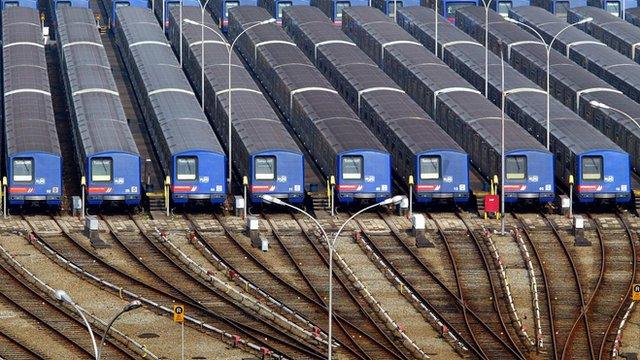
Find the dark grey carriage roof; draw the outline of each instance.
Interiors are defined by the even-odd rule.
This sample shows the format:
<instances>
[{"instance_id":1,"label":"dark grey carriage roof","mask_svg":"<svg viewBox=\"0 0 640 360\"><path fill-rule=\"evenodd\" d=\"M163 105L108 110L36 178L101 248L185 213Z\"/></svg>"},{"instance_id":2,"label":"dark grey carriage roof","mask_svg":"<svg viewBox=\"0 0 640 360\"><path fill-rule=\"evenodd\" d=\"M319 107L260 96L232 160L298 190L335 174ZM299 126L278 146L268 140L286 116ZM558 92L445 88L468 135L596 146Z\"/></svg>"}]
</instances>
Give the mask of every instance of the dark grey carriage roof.
<instances>
[{"instance_id":1,"label":"dark grey carriage roof","mask_svg":"<svg viewBox=\"0 0 640 360\"><path fill-rule=\"evenodd\" d=\"M45 53L38 11L27 7L13 7L2 10L2 41L3 49L2 53L3 61L4 122L7 156L25 152L42 152L60 156L60 149L52 105Z\"/></svg>"},{"instance_id":2,"label":"dark grey carriage roof","mask_svg":"<svg viewBox=\"0 0 640 360\"><path fill-rule=\"evenodd\" d=\"M360 120L353 111L336 92L316 91L309 91L295 94L292 101L300 105L306 115L317 127L334 150L340 152L357 149L374 149L386 152L385 148ZM309 87L313 88L318 87L334 90L332 86L299 49L295 45L277 44L272 44L258 47L259 52L263 55L271 68L275 68L279 77L286 86L289 92ZM250 30L242 36L249 36L253 43L259 43L265 41L292 41L280 26L273 24L261 26L258 30ZM233 17L238 23L243 24L263 19L268 15L264 9L246 6L241 6L231 10Z\"/></svg>"},{"instance_id":3,"label":"dark grey carriage roof","mask_svg":"<svg viewBox=\"0 0 640 360\"><path fill-rule=\"evenodd\" d=\"M87 156L96 153L108 151L118 151L139 154L128 124L106 54L97 30L93 13L90 9L73 7L59 7L56 12L58 25L57 32L60 47L59 51L63 51L65 64L73 99L75 114L75 119L84 151Z\"/></svg>"},{"instance_id":4,"label":"dark grey carriage roof","mask_svg":"<svg viewBox=\"0 0 640 360\"><path fill-rule=\"evenodd\" d=\"M500 32L500 40L505 44L522 41L539 41L539 38L524 31L513 31L514 24L507 22L497 13L493 11L489 11L489 28L491 33L494 29ZM457 22L466 18L473 20L475 23L480 24L481 29L484 29L485 17L485 12L484 7L469 6L457 10L456 21ZM484 30L478 33L484 40ZM485 41L481 41L482 44Z\"/></svg>"},{"instance_id":5,"label":"dark grey carriage roof","mask_svg":"<svg viewBox=\"0 0 640 360\"><path fill-rule=\"evenodd\" d=\"M244 67L235 51L231 57L231 72L232 88L243 88L251 91L234 91L232 98L232 125L250 154L271 150L282 150L300 153L299 148L270 105L249 73ZM228 115L228 107L228 53L224 44L218 43L207 43L207 41L222 41L223 37L216 27L216 32L205 31L205 76L211 84L219 99L218 106L222 105ZM191 47L194 55L201 67L202 51L200 43L202 36L200 27L185 23L183 27L183 35L189 44L198 43ZM200 10L194 7L184 7L183 12L184 18L200 22ZM208 15L204 22L213 28L216 26ZM224 121L223 127L225 127L227 119L212 119L212 121ZM172 9L176 18L178 18L177 9Z\"/></svg>"},{"instance_id":6,"label":"dark grey carriage roof","mask_svg":"<svg viewBox=\"0 0 640 360\"><path fill-rule=\"evenodd\" d=\"M589 6L570 8L569 13L577 17L577 19L581 19L589 17L594 18L591 22L585 25L590 27L595 26L599 27L628 42L631 44L640 43L640 29L632 24L617 16L613 15L602 9ZM633 9L625 9L627 13Z\"/></svg>"},{"instance_id":7,"label":"dark grey carriage roof","mask_svg":"<svg viewBox=\"0 0 640 360\"><path fill-rule=\"evenodd\" d=\"M151 10L145 8L123 7L117 10L118 22L124 34L126 43L122 46L128 46L140 75L144 89L138 89L144 92L149 99L163 136L171 155L175 155L185 151L196 150L202 150L223 153L222 148L202 110L182 69Z\"/></svg>"}]
</instances>

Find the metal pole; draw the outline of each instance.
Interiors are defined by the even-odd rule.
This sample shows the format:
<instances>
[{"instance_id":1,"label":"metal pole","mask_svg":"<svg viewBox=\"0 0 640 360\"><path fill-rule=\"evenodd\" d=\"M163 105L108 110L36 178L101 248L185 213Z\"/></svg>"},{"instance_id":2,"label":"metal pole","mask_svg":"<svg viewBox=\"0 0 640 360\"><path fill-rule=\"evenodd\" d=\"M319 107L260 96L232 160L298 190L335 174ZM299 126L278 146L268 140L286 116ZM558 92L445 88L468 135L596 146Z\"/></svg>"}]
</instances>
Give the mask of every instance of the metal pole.
<instances>
[{"instance_id":1,"label":"metal pole","mask_svg":"<svg viewBox=\"0 0 640 360\"><path fill-rule=\"evenodd\" d=\"M434 44L434 49L436 57L438 57L438 2L441 0L434 0L435 6L435 25ZM435 107L435 102L434 104L434 109Z\"/></svg>"},{"instance_id":2,"label":"metal pole","mask_svg":"<svg viewBox=\"0 0 640 360\"><path fill-rule=\"evenodd\" d=\"M247 199L247 195L248 179L245 175L243 178L243 188L244 204L243 215L243 219L246 219L247 215L247 205L248 207Z\"/></svg>"},{"instance_id":3,"label":"metal pole","mask_svg":"<svg viewBox=\"0 0 640 360\"><path fill-rule=\"evenodd\" d=\"M185 356L184 336L184 321L181 321L181 360L184 360Z\"/></svg>"},{"instance_id":4,"label":"metal pole","mask_svg":"<svg viewBox=\"0 0 640 360\"><path fill-rule=\"evenodd\" d=\"M205 62L204 55L205 57L204 42L204 18L205 8L206 4L201 7L201 43L201 104L203 112L205 108L205 94L204 81L205 73L204 75L205 69Z\"/></svg>"},{"instance_id":5,"label":"metal pole","mask_svg":"<svg viewBox=\"0 0 640 360\"><path fill-rule=\"evenodd\" d=\"M410 176L409 179L409 215L410 219L412 215L413 203L413 192L414 180L413 176Z\"/></svg>"},{"instance_id":6,"label":"metal pole","mask_svg":"<svg viewBox=\"0 0 640 360\"><path fill-rule=\"evenodd\" d=\"M183 43L183 0L181 0L180 3L180 16L179 14L180 21L180 25L179 23L180 29L179 49L180 65L182 68L183 64L183 47L182 49Z\"/></svg>"},{"instance_id":7,"label":"metal pole","mask_svg":"<svg viewBox=\"0 0 640 360\"><path fill-rule=\"evenodd\" d=\"M81 178L81 192L82 200L81 198L82 204L81 203L82 207L81 210L82 212L81 219L85 219L86 209L86 194L85 196L86 190L86 179L83 175ZM6 192L5 195L6 197Z\"/></svg>"},{"instance_id":8,"label":"metal pole","mask_svg":"<svg viewBox=\"0 0 640 360\"><path fill-rule=\"evenodd\" d=\"M2 181L3 203L3 218L6 219L7 217L7 188L8 182L6 177L3 177ZM83 203L84 205L84 200Z\"/></svg>"},{"instance_id":9,"label":"metal pole","mask_svg":"<svg viewBox=\"0 0 640 360\"><path fill-rule=\"evenodd\" d=\"M572 212L573 204L573 192L574 180L573 175L570 175L570 201L569 214L569 218L572 219L573 215L573 210Z\"/></svg>"},{"instance_id":10,"label":"metal pole","mask_svg":"<svg viewBox=\"0 0 640 360\"><path fill-rule=\"evenodd\" d=\"M328 317L328 360L332 360L332 316L333 312L332 308L333 292L332 288L333 260L333 253L334 249L332 243L328 243L329 251L329 288ZM329 241L329 239L326 240Z\"/></svg>"},{"instance_id":11,"label":"metal pole","mask_svg":"<svg viewBox=\"0 0 640 360\"><path fill-rule=\"evenodd\" d=\"M100 360L102 354L102 350L106 339L107 334L109 330L117 319L119 317L126 312L125 311L124 309L123 309L111 319L104 331L101 340L100 347L99 347L97 359Z\"/></svg>"},{"instance_id":12,"label":"metal pole","mask_svg":"<svg viewBox=\"0 0 640 360\"><path fill-rule=\"evenodd\" d=\"M229 192L232 193L232 166L231 168L232 160L232 149L231 145L232 139L232 103L231 99L232 95L231 70L231 57L233 50L233 46L242 33L233 41L233 43L228 49L228 107L228 165L228 184Z\"/></svg>"},{"instance_id":13,"label":"metal pole","mask_svg":"<svg viewBox=\"0 0 640 360\"><path fill-rule=\"evenodd\" d=\"M488 98L488 80L489 74L488 61L489 57L488 52L488 25L489 27L488 20L489 8L491 1L488 2L490 3L485 3L485 39L484 43L485 47L485 97Z\"/></svg>"},{"instance_id":14,"label":"metal pole","mask_svg":"<svg viewBox=\"0 0 640 360\"><path fill-rule=\"evenodd\" d=\"M505 182L505 127L505 101L506 93L504 87L504 64L502 52L501 53L501 83L502 97L501 106L501 185L501 192L500 196L501 204L501 235L505 235L505 194L504 190Z\"/></svg>"},{"instance_id":15,"label":"metal pole","mask_svg":"<svg viewBox=\"0 0 640 360\"><path fill-rule=\"evenodd\" d=\"M166 30L166 25L165 27L166 21L166 0L163 0L162 3L162 26L163 34L164 34Z\"/></svg>"},{"instance_id":16,"label":"metal pole","mask_svg":"<svg viewBox=\"0 0 640 360\"><path fill-rule=\"evenodd\" d=\"M546 67L547 65L546 72L546 146L547 150L550 150L550 57L551 45L547 45L547 58Z\"/></svg>"},{"instance_id":17,"label":"metal pole","mask_svg":"<svg viewBox=\"0 0 640 360\"><path fill-rule=\"evenodd\" d=\"M84 314L75 303L72 303L72 305L80 315L84 322L90 335L90 336L96 359L99 359L99 356L97 346L93 332L89 323Z\"/></svg>"}]
</instances>

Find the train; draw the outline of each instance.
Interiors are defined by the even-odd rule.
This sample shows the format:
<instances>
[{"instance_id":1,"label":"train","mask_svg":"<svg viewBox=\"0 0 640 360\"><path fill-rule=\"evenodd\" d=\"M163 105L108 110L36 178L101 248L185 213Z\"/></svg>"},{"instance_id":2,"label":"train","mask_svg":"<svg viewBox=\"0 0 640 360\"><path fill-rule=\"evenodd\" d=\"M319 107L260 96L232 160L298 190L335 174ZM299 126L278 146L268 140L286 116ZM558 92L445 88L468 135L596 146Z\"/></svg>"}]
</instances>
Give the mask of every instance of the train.
<instances>
[{"instance_id":1,"label":"train","mask_svg":"<svg viewBox=\"0 0 640 360\"><path fill-rule=\"evenodd\" d=\"M102 1L108 15L108 23L110 28L115 27L116 23L117 14L116 13L118 8L123 7L130 7L147 8L151 6L149 5L155 4L155 0L98 0ZM158 2L162 0L157 0Z\"/></svg>"},{"instance_id":2,"label":"train","mask_svg":"<svg viewBox=\"0 0 640 360\"><path fill-rule=\"evenodd\" d=\"M421 0L420 2L421 6L427 7L435 10L437 4L438 9L438 13L446 18L448 22L455 23L455 14L458 9L470 6L482 6L483 4L482 0Z\"/></svg>"},{"instance_id":3,"label":"train","mask_svg":"<svg viewBox=\"0 0 640 360\"><path fill-rule=\"evenodd\" d=\"M141 159L132 134L129 128L110 65L97 28L92 10L86 8L61 6L56 9L57 26L56 31L60 61L73 134L75 150L79 170L86 180L87 204L93 206L103 205L107 203L134 206L139 205L141 200Z\"/></svg>"},{"instance_id":4,"label":"train","mask_svg":"<svg viewBox=\"0 0 640 360\"><path fill-rule=\"evenodd\" d=\"M371 6L377 8L391 18L395 18L398 9L405 7L416 6L420 6L420 0L371 0Z\"/></svg>"},{"instance_id":5,"label":"train","mask_svg":"<svg viewBox=\"0 0 640 360\"><path fill-rule=\"evenodd\" d=\"M626 9L624 19L628 22L638 27L640 27L640 7L635 7L637 8L628 8Z\"/></svg>"},{"instance_id":6,"label":"train","mask_svg":"<svg viewBox=\"0 0 640 360\"><path fill-rule=\"evenodd\" d=\"M587 0L587 4L589 7L593 7L601 9L606 12L614 16L624 19L627 10L638 7L640 3L636 0Z\"/></svg>"},{"instance_id":7,"label":"train","mask_svg":"<svg viewBox=\"0 0 640 360\"><path fill-rule=\"evenodd\" d=\"M351 8L345 10L343 30L356 45L360 48L427 112L470 156L471 161L486 181L501 173L501 112L479 92L389 18L374 8ZM555 200L554 156L543 146L510 118L505 117L504 124L505 171L504 196L506 202L532 202L549 203Z\"/></svg>"},{"instance_id":8,"label":"train","mask_svg":"<svg viewBox=\"0 0 640 360\"><path fill-rule=\"evenodd\" d=\"M267 24L246 32L236 43L240 53L253 71L309 152L319 169L327 179L335 178L335 191L337 199L340 203L349 203L367 201L379 201L392 195L391 170L391 156L382 144L343 100L339 94L296 46L281 27L276 24ZM230 10L229 36L233 39L251 24L272 18L265 9L256 7L239 7Z\"/></svg>"},{"instance_id":9,"label":"train","mask_svg":"<svg viewBox=\"0 0 640 360\"><path fill-rule=\"evenodd\" d=\"M151 6L157 18L161 23L167 35L169 31L170 21L170 11L175 8L179 9L181 2L182 2L183 9L190 7L196 7L200 9L201 3L197 0L159 0L152 2ZM192 16L191 18L195 21L201 22L201 17ZM176 26L180 26L177 23Z\"/></svg>"},{"instance_id":10,"label":"train","mask_svg":"<svg viewBox=\"0 0 640 360\"><path fill-rule=\"evenodd\" d=\"M62 182L62 162L61 151L54 117L41 24L38 10L27 6L19 6L2 9L2 45L3 91L4 95L3 108L4 145L6 173L8 180L8 205L45 204L51 207L60 206L63 191Z\"/></svg>"},{"instance_id":11,"label":"train","mask_svg":"<svg viewBox=\"0 0 640 360\"><path fill-rule=\"evenodd\" d=\"M217 23L218 27L226 33L228 25L229 19L229 10L235 7L242 6L258 6L258 0L211 0L206 3L209 10L214 17Z\"/></svg>"},{"instance_id":12,"label":"train","mask_svg":"<svg viewBox=\"0 0 640 360\"><path fill-rule=\"evenodd\" d=\"M629 154L557 100L550 99L550 150L555 156L555 165L556 179L566 191L570 188L569 177L574 175L576 193L578 202L589 203L598 200L605 200L617 203L628 203L631 198L630 175L631 171ZM521 93L515 93L508 96L505 103L505 112L542 143L546 144L546 96L540 87L508 65L505 65L504 85L505 89L531 89ZM443 49L442 57L447 64L476 88L484 91L485 83L485 51L483 46L468 35L450 24L439 27L438 39ZM405 29L432 51L435 31L432 24L434 14L432 10L425 8L406 8L399 12L400 22ZM500 58L491 52L489 60L489 88L488 97L496 106L501 107L502 93ZM444 45L456 43L453 47Z\"/></svg>"},{"instance_id":13,"label":"train","mask_svg":"<svg viewBox=\"0 0 640 360\"><path fill-rule=\"evenodd\" d=\"M270 13L273 18L275 18L277 23L280 24L282 23L283 9L293 6L310 6L310 0L258 0L258 6L265 8Z\"/></svg>"},{"instance_id":14,"label":"train","mask_svg":"<svg viewBox=\"0 0 640 360\"><path fill-rule=\"evenodd\" d=\"M117 10L117 18L115 30L115 41L121 53L139 103L164 174L171 179L171 199L174 204L181 204L197 202L220 204L225 201L227 192L227 158L171 48L155 18L151 9L128 7L122 7Z\"/></svg>"},{"instance_id":15,"label":"train","mask_svg":"<svg viewBox=\"0 0 640 360\"><path fill-rule=\"evenodd\" d=\"M344 9L354 6L371 6L371 0L310 0L311 6L317 7L322 10L325 15L330 18L333 23L337 26L341 26L342 22L343 12Z\"/></svg>"},{"instance_id":16,"label":"train","mask_svg":"<svg viewBox=\"0 0 640 360\"><path fill-rule=\"evenodd\" d=\"M237 174L247 177L249 198L254 203L262 202L261 196L265 194L293 203L303 203L305 193L304 158L298 146L243 65L237 54L232 53L232 86L233 92L231 100L234 106L232 120L232 162ZM216 34L206 31L204 40L213 42L207 43L204 56L205 70L205 95L205 112L224 146L228 148L229 99L228 90L228 60L227 43L219 40L224 38L210 16L205 16L205 24L216 30ZM180 18L179 9L171 9L169 39L175 52L179 52L179 46L183 46L183 67L197 94L202 100L201 83L202 56L201 39L201 30L198 25L184 24L181 44L179 29L176 25ZM200 10L195 7L184 7L182 15L187 19L200 19Z\"/></svg>"},{"instance_id":17,"label":"train","mask_svg":"<svg viewBox=\"0 0 640 360\"><path fill-rule=\"evenodd\" d=\"M609 47L619 52L634 61L640 64L640 29L621 19L600 9L589 7L581 7L570 10L567 19L569 23L576 23L587 18L592 18L591 22L575 25L580 29Z\"/></svg>"},{"instance_id":18,"label":"train","mask_svg":"<svg viewBox=\"0 0 640 360\"><path fill-rule=\"evenodd\" d=\"M7 9L13 7L25 7L35 9L39 8L38 7L38 2L35 0L2 0L1 5L2 3L2 10Z\"/></svg>"},{"instance_id":19,"label":"train","mask_svg":"<svg viewBox=\"0 0 640 360\"><path fill-rule=\"evenodd\" d=\"M595 108L590 102L596 101L626 112L638 119L638 104L596 76L590 73L556 51L551 51L550 63L552 67L550 86L552 95L583 118L625 150L631 157L633 169L637 171L640 165L640 151L636 144L640 143L640 129L626 117L616 112ZM489 37L489 49L498 55L502 52L505 59L512 67L528 77L540 86L546 86L546 52L543 46L538 45L539 39L516 25L506 22L498 15L492 12L490 16ZM484 14L468 8L458 12L458 27L480 42L484 42ZM600 45L598 51L606 53L604 46ZM593 54L595 59L600 55Z\"/></svg>"},{"instance_id":20,"label":"train","mask_svg":"<svg viewBox=\"0 0 640 360\"><path fill-rule=\"evenodd\" d=\"M531 0L530 5L542 8L553 14L558 17L566 20L569 9L576 7L587 6L587 0Z\"/></svg>"},{"instance_id":21,"label":"train","mask_svg":"<svg viewBox=\"0 0 640 360\"><path fill-rule=\"evenodd\" d=\"M391 154L394 171L405 186L413 176L415 182L411 188L417 202L425 203L444 200L464 203L468 201L470 195L469 180L469 163L468 156L458 144L365 54L354 46L353 42L341 31L332 24L331 20L316 7L294 7L286 10L282 26L302 50L338 91L343 98L375 134Z\"/></svg>"}]
</instances>

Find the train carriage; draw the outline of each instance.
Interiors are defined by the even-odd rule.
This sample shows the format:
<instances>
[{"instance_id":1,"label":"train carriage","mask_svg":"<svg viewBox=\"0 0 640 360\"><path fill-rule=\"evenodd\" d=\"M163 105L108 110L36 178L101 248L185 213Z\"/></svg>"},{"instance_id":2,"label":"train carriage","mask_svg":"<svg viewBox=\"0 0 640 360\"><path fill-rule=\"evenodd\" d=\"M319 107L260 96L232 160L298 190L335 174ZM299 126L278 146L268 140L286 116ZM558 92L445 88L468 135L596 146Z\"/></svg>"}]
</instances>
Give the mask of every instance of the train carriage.
<instances>
[{"instance_id":1,"label":"train carriage","mask_svg":"<svg viewBox=\"0 0 640 360\"><path fill-rule=\"evenodd\" d=\"M4 106L4 141L6 172L8 180L8 205L21 205L35 203L44 203L51 206L61 205L62 189L62 164L61 153L53 111L42 32L38 9L21 6L5 8L2 12L2 53Z\"/></svg>"},{"instance_id":2,"label":"train carriage","mask_svg":"<svg viewBox=\"0 0 640 360\"><path fill-rule=\"evenodd\" d=\"M342 30L424 109L435 119L438 123L470 156L472 162L487 180L501 173L501 112L474 88L401 28L375 9L355 8L345 10L345 22ZM553 201L555 197L555 189L553 156L535 139L510 118L505 117L505 200L511 202L528 199L545 203Z\"/></svg>"},{"instance_id":3,"label":"train carriage","mask_svg":"<svg viewBox=\"0 0 640 360\"><path fill-rule=\"evenodd\" d=\"M438 13L446 18L450 22L454 23L456 19L455 18L455 14L457 10L465 7L472 6L483 6L482 0L422 0L420 2L421 6L427 7L435 10L437 1Z\"/></svg>"},{"instance_id":4,"label":"train carriage","mask_svg":"<svg viewBox=\"0 0 640 360\"><path fill-rule=\"evenodd\" d=\"M635 7L637 8L627 8L625 12L625 17L624 17L626 21L638 27L640 27L640 7Z\"/></svg>"},{"instance_id":5,"label":"train carriage","mask_svg":"<svg viewBox=\"0 0 640 360\"><path fill-rule=\"evenodd\" d=\"M270 13L273 18L275 18L278 24L282 24L283 10L286 8L293 6L310 6L310 0L258 0L258 6L265 8Z\"/></svg>"},{"instance_id":6,"label":"train carriage","mask_svg":"<svg viewBox=\"0 0 640 360\"><path fill-rule=\"evenodd\" d=\"M160 27L155 20L153 12L149 9L130 7L125 7L117 9L117 20L115 30L116 43L120 49L136 95L165 175L170 177L171 185L171 198L174 203L181 204L199 201L220 204L226 199L226 156L217 138L200 107L193 91Z\"/></svg>"},{"instance_id":7,"label":"train carriage","mask_svg":"<svg viewBox=\"0 0 640 360\"><path fill-rule=\"evenodd\" d=\"M294 203L301 203L304 199L304 161L303 154L274 111L247 70L243 66L235 52L232 56L232 71L231 75L233 94L232 141L233 165L237 173L248 178L248 190L252 202L262 202L261 195L266 194ZM202 45L205 47L205 94L211 94L205 97L205 111L223 144L228 148L229 99L228 94L228 54L226 44L219 41L222 37L222 32L205 32L205 44L201 45L201 30L199 26L185 23L183 29L183 40L184 68L196 91L201 96ZM179 9L171 9L169 38L175 51L179 51L180 41L180 33L177 24L180 14ZM185 19L200 20L200 9L193 7L185 7L182 14ZM216 28L210 16L205 16L205 25Z\"/></svg>"},{"instance_id":8,"label":"train carriage","mask_svg":"<svg viewBox=\"0 0 640 360\"><path fill-rule=\"evenodd\" d=\"M169 32L170 20L170 12L174 9L179 9L181 3L182 3L183 9L191 7L195 7L200 9L201 3L197 0L160 0L152 2L153 9L157 19L163 19L160 20L164 30L167 34ZM191 17L200 22L200 17ZM176 26L180 26L177 23Z\"/></svg>"},{"instance_id":9,"label":"train carriage","mask_svg":"<svg viewBox=\"0 0 640 360\"><path fill-rule=\"evenodd\" d=\"M350 7L355 6L370 6L372 0L310 0L311 6L318 7L328 17L329 17L336 26L340 26L342 23L343 10Z\"/></svg>"},{"instance_id":10,"label":"train carriage","mask_svg":"<svg viewBox=\"0 0 640 360\"><path fill-rule=\"evenodd\" d=\"M208 8L213 15L219 28L223 30L223 32L227 32L227 28L229 21L229 10L236 7L241 6L258 6L258 0L212 0L207 3Z\"/></svg>"},{"instance_id":11,"label":"train carriage","mask_svg":"<svg viewBox=\"0 0 640 360\"><path fill-rule=\"evenodd\" d=\"M391 18L395 18L398 9L405 7L416 6L420 6L420 0L371 0L371 6L377 8Z\"/></svg>"},{"instance_id":12,"label":"train carriage","mask_svg":"<svg viewBox=\"0 0 640 360\"><path fill-rule=\"evenodd\" d=\"M93 13L90 9L71 7L60 7L56 10L58 23L56 30L61 65L74 138L74 143L81 173L86 179L87 201L89 205L100 205L106 202L115 202L130 205L139 205L141 198L141 188L140 157L126 118L108 59L97 30Z\"/></svg>"},{"instance_id":13,"label":"train carriage","mask_svg":"<svg viewBox=\"0 0 640 360\"><path fill-rule=\"evenodd\" d=\"M637 0L587 0L588 7L592 7L601 9L606 12L614 16L624 19L626 11L630 9L638 7L639 3Z\"/></svg>"},{"instance_id":14,"label":"train carriage","mask_svg":"<svg viewBox=\"0 0 640 360\"><path fill-rule=\"evenodd\" d=\"M542 8L553 14L557 17L566 20L569 9L576 7L587 6L587 0L531 0L530 5Z\"/></svg>"},{"instance_id":15,"label":"train carriage","mask_svg":"<svg viewBox=\"0 0 640 360\"><path fill-rule=\"evenodd\" d=\"M147 8L151 5L156 6L156 4L163 5L163 0L102 0L98 1L102 1L107 11L109 18L109 27L113 28L116 24L116 13L118 8L123 7L130 7ZM165 2L170 0L164 0Z\"/></svg>"},{"instance_id":16,"label":"train carriage","mask_svg":"<svg viewBox=\"0 0 640 360\"><path fill-rule=\"evenodd\" d=\"M622 203L630 201L630 162L629 155L613 142L555 99L550 100L550 149L555 155L555 164L556 178L566 191L570 187L569 176L573 175L576 180L576 195L579 202L591 202L595 199L607 199ZM508 95L505 105L505 112L542 143L546 143L546 96L536 84L509 66L505 65L504 85L506 89L529 89L532 91ZM484 91L485 83L485 54L484 47L460 30L449 24L439 27L438 40L443 51L442 57L447 64L476 88ZM435 31L433 24L433 11L425 8L408 8L400 10L399 15L403 27L423 44L432 50ZM502 94L501 58L491 53L489 59L489 99L497 106L501 106Z\"/></svg>"},{"instance_id":17,"label":"train carriage","mask_svg":"<svg viewBox=\"0 0 640 360\"><path fill-rule=\"evenodd\" d=\"M391 157L384 147L343 100L337 92L290 39L282 28L274 24L268 24L247 32L237 42L238 49L249 65L309 151L317 165L327 178L335 177L337 198L339 202L347 203L362 199L372 199L379 200L389 197L392 191L391 176ZM233 38L250 24L271 18L265 9L253 7L239 7L231 11L229 32Z\"/></svg>"},{"instance_id":18,"label":"train carriage","mask_svg":"<svg viewBox=\"0 0 640 360\"><path fill-rule=\"evenodd\" d=\"M556 51L551 51L550 64L551 64L550 85L552 96L574 111L617 144L631 156L632 165L635 170L640 169L640 128L625 116L616 112L595 108L591 105L591 101L596 101L624 111L636 119L640 119L640 109L638 103L593 74L590 73ZM490 13L489 47L496 55L502 52L507 62L514 68L540 86L546 86L546 50L539 43L539 38L522 29L516 25L505 21L495 13ZM470 9L465 9L458 12L458 21L456 25L481 43L484 42L484 14ZM630 94L636 89L631 89Z\"/></svg>"},{"instance_id":19,"label":"train carriage","mask_svg":"<svg viewBox=\"0 0 640 360\"><path fill-rule=\"evenodd\" d=\"M412 175L415 182L414 190L415 198L418 202L429 202L442 199L465 202L469 199L468 156L456 142L445 132L365 54L354 46L353 42L341 31L333 26L330 20L317 8L294 7L285 10L283 26L301 49L339 92L345 100L376 135L392 155L393 168L403 184L407 184Z\"/></svg>"},{"instance_id":20,"label":"train carriage","mask_svg":"<svg viewBox=\"0 0 640 360\"><path fill-rule=\"evenodd\" d=\"M38 2L35 0L2 0L1 5L2 3L2 10L7 9L13 7L25 7L35 9L39 8L38 7Z\"/></svg>"}]
</instances>

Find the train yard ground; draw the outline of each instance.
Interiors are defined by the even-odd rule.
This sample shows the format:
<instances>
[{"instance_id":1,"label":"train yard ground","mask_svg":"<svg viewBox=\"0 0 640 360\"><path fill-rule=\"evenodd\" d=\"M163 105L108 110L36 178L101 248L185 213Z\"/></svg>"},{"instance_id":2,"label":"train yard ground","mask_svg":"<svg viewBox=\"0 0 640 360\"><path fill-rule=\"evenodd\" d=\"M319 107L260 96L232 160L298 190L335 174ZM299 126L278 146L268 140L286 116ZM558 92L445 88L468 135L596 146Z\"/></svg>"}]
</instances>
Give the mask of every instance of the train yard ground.
<instances>
[{"instance_id":1,"label":"train yard ground","mask_svg":"<svg viewBox=\"0 0 640 360\"><path fill-rule=\"evenodd\" d=\"M74 309L55 299L54 290L64 289L84 312L99 338L110 318L131 300L140 299L144 307L126 314L116 322L105 344L104 358L180 358L180 325L172 321L173 304L185 305L185 359L237 359L256 358L321 359L327 355L328 253L325 241L311 221L297 215L266 208L253 215L259 219L259 238L269 243L267 252L253 246L243 218L221 213L177 214L155 219L147 214L99 216L99 237L108 246L94 247L80 218L64 215L12 215L0 222L3 241L0 245L0 307L4 320L0 325L0 358L90 358L94 354L86 329ZM507 232L502 236L498 219L483 219L474 212L426 212L426 237L434 247L417 248L408 218L385 209L363 214L347 225L339 238L334 256L333 291L333 327L334 359L452 359L456 358L519 359L602 359L637 354L640 313L632 304L631 285L640 281L637 269L640 218L628 212L580 214L585 220L584 231L577 234L591 244L578 247L572 221L565 216L545 213L510 213L505 220ZM315 215L331 238L350 213L316 211Z\"/></svg>"}]
</instances>

